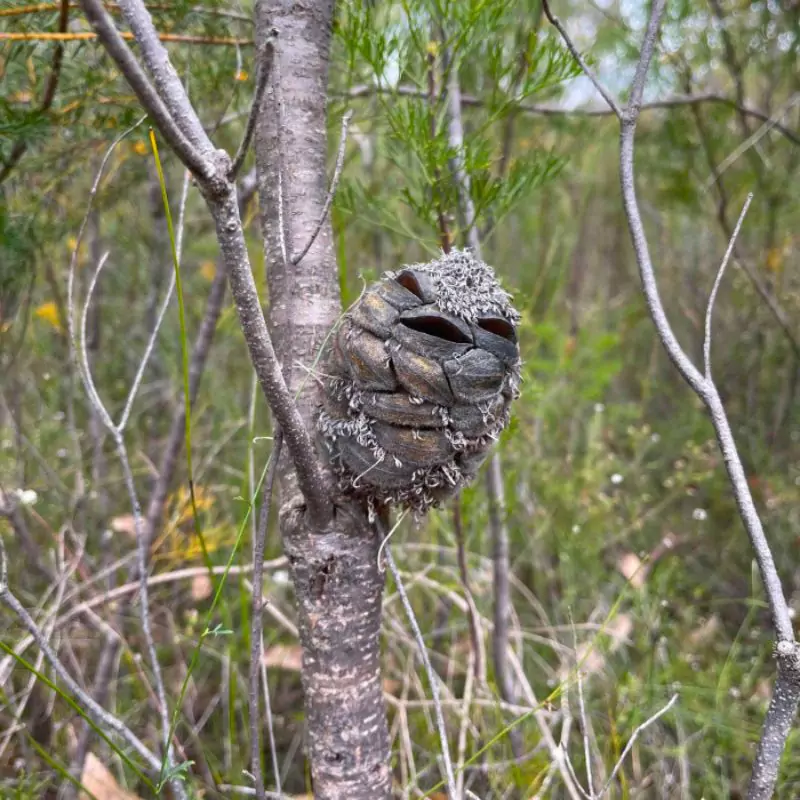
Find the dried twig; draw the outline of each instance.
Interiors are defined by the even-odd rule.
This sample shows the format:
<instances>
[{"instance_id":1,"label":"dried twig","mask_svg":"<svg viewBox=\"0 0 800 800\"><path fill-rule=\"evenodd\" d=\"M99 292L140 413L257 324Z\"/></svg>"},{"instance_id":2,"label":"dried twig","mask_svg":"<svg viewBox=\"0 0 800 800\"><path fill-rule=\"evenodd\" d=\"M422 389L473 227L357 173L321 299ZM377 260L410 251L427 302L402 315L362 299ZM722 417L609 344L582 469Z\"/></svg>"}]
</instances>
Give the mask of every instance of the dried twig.
<instances>
[{"instance_id":1,"label":"dried twig","mask_svg":"<svg viewBox=\"0 0 800 800\"><path fill-rule=\"evenodd\" d=\"M710 104L723 105L754 119L770 123L770 127L795 145L800 145L800 136L790 128L775 120L770 114L751 106L738 104L736 100L716 92L702 92L695 94L676 94L666 98L643 103L640 109L642 113L661 110L671 110ZM524 114L552 117L585 118L597 118L617 115L613 108L562 108L550 105L515 101L511 99L508 104L513 106L514 110ZM414 86L401 84L395 87L383 87L372 85L362 84L351 87L345 95L349 99L365 98L378 94L388 94L421 99L427 99L427 93ZM468 94L462 94L461 99L463 107L482 107L487 104L479 97Z\"/></svg>"},{"instance_id":2,"label":"dried twig","mask_svg":"<svg viewBox=\"0 0 800 800\"><path fill-rule=\"evenodd\" d=\"M292 265L298 265L308 252L322 229L334 199L343 168L346 149L347 134L348 128L353 112L349 109L342 118L340 139L334 173L320 218L308 241L299 254L292 256L291 261Z\"/></svg>"},{"instance_id":3,"label":"dried twig","mask_svg":"<svg viewBox=\"0 0 800 800\"><path fill-rule=\"evenodd\" d=\"M717 294L724 276L725 271L734 249L735 243L748 210L753 198L750 192L743 207L717 274L708 302L705 318L703 352L704 373L706 381L712 381L711 358L712 320L713 310Z\"/></svg>"},{"instance_id":4,"label":"dried twig","mask_svg":"<svg viewBox=\"0 0 800 800\"><path fill-rule=\"evenodd\" d=\"M120 719L112 715L99 705L71 676L47 641L46 637L27 611L8 587L6 552L0 537L0 601L14 613L31 636L45 656L58 677L77 700L94 723L106 733L116 737L134 750L147 764L149 768L155 772L160 771L161 762L146 746ZM186 796L181 792L180 797Z\"/></svg>"},{"instance_id":5,"label":"dried twig","mask_svg":"<svg viewBox=\"0 0 800 800\"><path fill-rule=\"evenodd\" d=\"M679 696L675 693L667 704L637 727L632 734L598 797L607 793L613 782L620 770L624 761L641 733L673 707L678 700Z\"/></svg>"},{"instance_id":6,"label":"dried twig","mask_svg":"<svg viewBox=\"0 0 800 800\"><path fill-rule=\"evenodd\" d=\"M548 0L542 0L542 5L544 13L548 20L560 33L565 44L575 60L606 102L614 114L620 119L622 115L622 111L617 102L601 83L596 75L583 58L571 40L562 24L558 18L552 14Z\"/></svg>"},{"instance_id":7,"label":"dried twig","mask_svg":"<svg viewBox=\"0 0 800 800\"><path fill-rule=\"evenodd\" d=\"M256 796L261 800L266 800L263 771L261 761L261 728L259 694L259 680L265 666L262 662L263 634L263 561L271 502L282 442L280 431L276 431L273 448L266 478L259 523L256 538L253 544L253 585L251 610L249 685L249 715L251 758L250 768L255 781ZM270 730L272 757L276 759L274 737ZM276 778L280 782L279 772L275 770ZM268 698L268 685L264 688Z\"/></svg>"},{"instance_id":8,"label":"dried twig","mask_svg":"<svg viewBox=\"0 0 800 800\"><path fill-rule=\"evenodd\" d=\"M235 180L243 164L253 138L266 90L270 82L275 49L274 44L278 32L273 29L273 35L264 43L263 50L258 66L258 72L253 100L243 137L228 173L229 180Z\"/></svg>"},{"instance_id":9,"label":"dried twig","mask_svg":"<svg viewBox=\"0 0 800 800\"><path fill-rule=\"evenodd\" d=\"M393 577L415 639L417 643L421 659L430 685L445 772L445 779L450 800L459 800L449 749L449 745L439 691L438 676L432 666L428 655L423 636L401 578L400 573L395 563L391 552L391 548L387 546L384 551L386 562Z\"/></svg>"}]
</instances>

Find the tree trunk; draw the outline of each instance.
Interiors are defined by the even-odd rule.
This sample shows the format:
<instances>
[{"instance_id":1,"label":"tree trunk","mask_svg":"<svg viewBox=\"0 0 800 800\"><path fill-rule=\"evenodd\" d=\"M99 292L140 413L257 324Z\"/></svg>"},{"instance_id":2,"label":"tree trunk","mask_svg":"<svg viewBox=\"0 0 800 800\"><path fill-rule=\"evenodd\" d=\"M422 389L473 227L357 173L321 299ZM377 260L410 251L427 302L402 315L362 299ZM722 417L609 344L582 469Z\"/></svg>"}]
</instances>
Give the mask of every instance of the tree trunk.
<instances>
[{"instance_id":1,"label":"tree trunk","mask_svg":"<svg viewBox=\"0 0 800 800\"><path fill-rule=\"evenodd\" d=\"M308 253L297 266L291 264L292 254L301 251L319 222L328 191L326 117L328 64L333 15L333 0L260 0L256 7L257 40L263 46L274 27L277 32L272 78L260 115L255 140L261 220L266 256L270 301L269 325L289 389L300 393L297 403L307 427L312 428L320 399L320 383L310 372L325 338L340 314L340 295L332 229L327 219ZM384 581L377 562L377 538L363 507L337 498L334 516L323 529L313 528L287 458L281 463L281 531L297 597L303 660L302 676L314 797L326 800L379 800L390 797L389 743L380 667L381 599Z\"/></svg>"}]
</instances>

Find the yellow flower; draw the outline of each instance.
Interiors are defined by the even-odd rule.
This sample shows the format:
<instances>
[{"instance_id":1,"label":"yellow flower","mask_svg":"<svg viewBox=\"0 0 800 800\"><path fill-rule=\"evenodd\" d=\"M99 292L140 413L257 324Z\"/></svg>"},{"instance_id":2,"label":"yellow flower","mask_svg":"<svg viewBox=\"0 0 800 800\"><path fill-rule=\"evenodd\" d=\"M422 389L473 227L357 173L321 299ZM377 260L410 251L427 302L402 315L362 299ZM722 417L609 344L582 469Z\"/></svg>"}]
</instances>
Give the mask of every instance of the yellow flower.
<instances>
[{"instance_id":1,"label":"yellow flower","mask_svg":"<svg viewBox=\"0 0 800 800\"><path fill-rule=\"evenodd\" d=\"M247 81L248 77L249 77L247 71L240 69L235 73L234 80L242 82Z\"/></svg>"},{"instance_id":2,"label":"yellow flower","mask_svg":"<svg viewBox=\"0 0 800 800\"><path fill-rule=\"evenodd\" d=\"M203 262L200 269L200 273L204 279L208 281L212 281L216 274L216 265L212 260L208 260Z\"/></svg>"},{"instance_id":3,"label":"yellow flower","mask_svg":"<svg viewBox=\"0 0 800 800\"><path fill-rule=\"evenodd\" d=\"M38 306L35 311L35 315L39 318L49 323L54 328L59 331L61 331L62 327L57 307L54 301L50 301Z\"/></svg>"},{"instance_id":4,"label":"yellow flower","mask_svg":"<svg viewBox=\"0 0 800 800\"><path fill-rule=\"evenodd\" d=\"M145 142L140 140L133 145L133 149L136 154L141 155L146 155L148 152L148 148Z\"/></svg>"}]
</instances>

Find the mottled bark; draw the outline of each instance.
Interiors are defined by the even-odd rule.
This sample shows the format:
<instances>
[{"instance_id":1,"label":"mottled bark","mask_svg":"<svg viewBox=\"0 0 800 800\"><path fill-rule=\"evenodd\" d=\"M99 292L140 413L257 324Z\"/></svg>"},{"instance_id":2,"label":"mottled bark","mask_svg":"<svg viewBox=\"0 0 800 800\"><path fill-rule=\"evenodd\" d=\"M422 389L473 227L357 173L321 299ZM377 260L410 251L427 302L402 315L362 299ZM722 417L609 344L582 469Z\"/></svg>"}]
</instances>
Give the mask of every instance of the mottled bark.
<instances>
[{"instance_id":1,"label":"mottled bark","mask_svg":"<svg viewBox=\"0 0 800 800\"><path fill-rule=\"evenodd\" d=\"M380 800L390 797L389 745L382 687L379 639L384 578L377 568L378 542L359 507L340 508L325 531L309 527L301 505L287 505L281 516L281 530L297 598L301 644L303 648L302 684L304 688L309 757L316 800Z\"/></svg>"},{"instance_id":2,"label":"mottled bark","mask_svg":"<svg viewBox=\"0 0 800 800\"><path fill-rule=\"evenodd\" d=\"M256 5L257 38L260 47L277 31L272 81L263 104L255 138L262 230L265 244L270 303L269 327L289 390L299 394L297 405L307 427L312 430L320 400L320 383L310 372L326 337L341 312L339 286L331 223L326 219L310 248L296 266L291 264L293 256L302 252L320 221L328 192L326 115L328 64L333 12L333 0L308 0L302 4L285 0L263 0ZM296 592L303 657L302 682L304 687L309 756L315 798L335 800L379 800L390 797L389 740L380 673L381 599L384 581L377 562L378 541L362 507L339 498L332 518L314 521L306 511L309 498L300 496L289 457L281 462L281 532Z\"/></svg>"}]
</instances>

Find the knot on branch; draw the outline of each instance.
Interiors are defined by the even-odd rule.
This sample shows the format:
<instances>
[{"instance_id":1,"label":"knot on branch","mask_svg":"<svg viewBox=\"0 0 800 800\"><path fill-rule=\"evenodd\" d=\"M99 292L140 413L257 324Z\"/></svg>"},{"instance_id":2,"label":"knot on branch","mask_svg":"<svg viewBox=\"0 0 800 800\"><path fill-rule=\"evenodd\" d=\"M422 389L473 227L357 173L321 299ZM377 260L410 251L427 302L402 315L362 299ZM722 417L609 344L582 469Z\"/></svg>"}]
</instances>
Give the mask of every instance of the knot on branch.
<instances>
[{"instance_id":1,"label":"knot on branch","mask_svg":"<svg viewBox=\"0 0 800 800\"><path fill-rule=\"evenodd\" d=\"M793 681L800 683L800 644L794 641L781 640L777 642L774 648L774 655L778 663L778 667L781 672L792 678Z\"/></svg>"},{"instance_id":2,"label":"knot on branch","mask_svg":"<svg viewBox=\"0 0 800 800\"><path fill-rule=\"evenodd\" d=\"M369 288L347 312L332 339L328 355L333 380L327 383L325 404L317 425L344 491L384 503L396 502L422 512L443 501L471 481L509 420L511 401L519 395L520 363L517 329L520 317L491 268L467 251L455 250L434 261L387 273Z\"/></svg>"}]
</instances>

